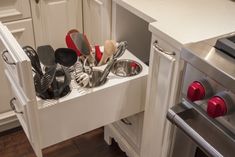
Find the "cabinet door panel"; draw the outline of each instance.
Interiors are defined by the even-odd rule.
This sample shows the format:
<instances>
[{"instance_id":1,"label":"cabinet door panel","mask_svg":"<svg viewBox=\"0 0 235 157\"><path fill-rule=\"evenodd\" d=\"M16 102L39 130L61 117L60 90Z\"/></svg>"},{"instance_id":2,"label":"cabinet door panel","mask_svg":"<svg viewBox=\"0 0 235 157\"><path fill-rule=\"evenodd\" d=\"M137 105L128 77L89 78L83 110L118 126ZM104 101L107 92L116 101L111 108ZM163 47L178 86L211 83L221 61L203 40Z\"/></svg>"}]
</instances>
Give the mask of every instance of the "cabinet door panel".
<instances>
[{"instance_id":1,"label":"cabinet door panel","mask_svg":"<svg viewBox=\"0 0 235 157\"><path fill-rule=\"evenodd\" d=\"M0 11L0 21L4 22L16 20L30 17L30 9L29 0L1 0Z\"/></svg>"},{"instance_id":2,"label":"cabinet door panel","mask_svg":"<svg viewBox=\"0 0 235 157\"><path fill-rule=\"evenodd\" d=\"M82 4L81 0L42 0L37 4L33 1L31 1L32 5L32 14L34 23L35 31L36 45L39 46L45 44L49 44L53 46L55 48L61 47L65 47L66 46L65 41L65 36L68 31L75 28L82 32Z\"/></svg>"},{"instance_id":3,"label":"cabinet door panel","mask_svg":"<svg viewBox=\"0 0 235 157\"><path fill-rule=\"evenodd\" d=\"M111 29L111 1L107 0L83 0L84 20L84 32L88 37L89 41L90 39L91 44L95 45L96 44L103 45L105 40L110 39Z\"/></svg>"}]
</instances>

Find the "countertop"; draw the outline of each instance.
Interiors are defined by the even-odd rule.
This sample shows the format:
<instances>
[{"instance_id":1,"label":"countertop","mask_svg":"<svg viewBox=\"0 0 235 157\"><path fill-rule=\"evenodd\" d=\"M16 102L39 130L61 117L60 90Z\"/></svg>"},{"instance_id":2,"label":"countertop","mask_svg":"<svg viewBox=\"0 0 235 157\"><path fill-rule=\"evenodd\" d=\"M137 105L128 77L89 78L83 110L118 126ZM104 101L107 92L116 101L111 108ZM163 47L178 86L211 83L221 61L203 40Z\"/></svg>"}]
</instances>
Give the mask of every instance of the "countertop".
<instances>
[{"instance_id":1,"label":"countertop","mask_svg":"<svg viewBox=\"0 0 235 157\"><path fill-rule=\"evenodd\" d=\"M173 40L178 42L178 44L184 44L198 41L229 33L235 31L235 1L227 0L174 0L176 1L168 0L115 0L115 2L150 23L149 30L154 33L163 33L167 36Z\"/></svg>"}]
</instances>

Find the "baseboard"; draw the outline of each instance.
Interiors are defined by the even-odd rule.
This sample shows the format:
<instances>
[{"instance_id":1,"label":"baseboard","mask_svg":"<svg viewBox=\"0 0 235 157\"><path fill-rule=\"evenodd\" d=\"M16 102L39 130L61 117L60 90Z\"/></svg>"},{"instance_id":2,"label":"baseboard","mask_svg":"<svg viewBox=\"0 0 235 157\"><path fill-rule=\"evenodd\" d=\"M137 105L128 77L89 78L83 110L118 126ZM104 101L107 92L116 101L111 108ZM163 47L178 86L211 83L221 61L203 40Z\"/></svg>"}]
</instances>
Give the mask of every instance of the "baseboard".
<instances>
[{"instance_id":1,"label":"baseboard","mask_svg":"<svg viewBox=\"0 0 235 157\"><path fill-rule=\"evenodd\" d=\"M134 149L125 139L111 123L110 125L106 126L105 127L105 141L109 144L110 144L109 141L110 141L109 138L111 139L112 138L117 142L121 150L125 152L126 153L128 157L140 157L139 153L137 153Z\"/></svg>"},{"instance_id":2,"label":"baseboard","mask_svg":"<svg viewBox=\"0 0 235 157\"><path fill-rule=\"evenodd\" d=\"M2 132L16 127L20 126L20 124L14 112L12 111L7 111L9 112L1 113L0 116L0 132Z\"/></svg>"}]
</instances>

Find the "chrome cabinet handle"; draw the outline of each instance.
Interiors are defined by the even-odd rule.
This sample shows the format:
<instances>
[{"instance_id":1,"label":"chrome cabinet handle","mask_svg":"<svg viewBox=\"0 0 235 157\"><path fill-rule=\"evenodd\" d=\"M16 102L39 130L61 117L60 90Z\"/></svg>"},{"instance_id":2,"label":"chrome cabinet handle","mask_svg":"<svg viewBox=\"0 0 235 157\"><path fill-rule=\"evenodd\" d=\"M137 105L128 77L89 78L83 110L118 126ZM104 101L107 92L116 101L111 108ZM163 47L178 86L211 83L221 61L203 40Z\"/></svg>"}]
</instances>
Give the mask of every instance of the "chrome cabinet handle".
<instances>
[{"instance_id":1,"label":"chrome cabinet handle","mask_svg":"<svg viewBox=\"0 0 235 157\"><path fill-rule=\"evenodd\" d=\"M153 48L157 51L159 51L165 54L170 55L175 55L175 52L171 52L167 51L160 47L157 40L155 40L153 44Z\"/></svg>"},{"instance_id":2,"label":"chrome cabinet handle","mask_svg":"<svg viewBox=\"0 0 235 157\"><path fill-rule=\"evenodd\" d=\"M18 114L23 114L23 112L21 111L17 111L14 104L14 101L16 101L16 98L15 97L11 99L10 102L10 106L13 111Z\"/></svg>"},{"instance_id":3,"label":"chrome cabinet handle","mask_svg":"<svg viewBox=\"0 0 235 157\"><path fill-rule=\"evenodd\" d=\"M121 118L121 122L127 125L132 125L132 124L127 118L123 118L122 120Z\"/></svg>"},{"instance_id":4,"label":"chrome cabinet handle","mask_svg":"<svg viewBox=\"0 0 235 157\"><path fill-rule=\"evenodd\" d=\"M34 1L38 4L40 0L36 0Z\"/></svg>"},{"instance_id":5,"label":"chrome cabinet handle","mask_svg":"<svg viewBox=\"0 0 235 157\"><path fill-rule=\"evenodd\" d=\"M8 51L6 50L2 52L2 57L5 62L10 65L15 65L17 64L13 62L9 62L8 57L7 59L6 53L8 53Z\"/></svg>"}]
</instances>

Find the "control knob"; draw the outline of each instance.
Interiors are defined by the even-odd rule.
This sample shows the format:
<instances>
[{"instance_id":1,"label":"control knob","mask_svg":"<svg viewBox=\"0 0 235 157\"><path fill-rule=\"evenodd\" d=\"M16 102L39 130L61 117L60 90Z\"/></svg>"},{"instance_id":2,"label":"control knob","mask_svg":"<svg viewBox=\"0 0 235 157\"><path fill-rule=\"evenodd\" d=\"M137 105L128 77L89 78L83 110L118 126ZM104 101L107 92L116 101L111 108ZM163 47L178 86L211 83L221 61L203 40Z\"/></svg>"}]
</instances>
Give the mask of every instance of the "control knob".
<instances>
[{"instance_id":1,"label":"control knob","mask_svg":"<svg viewBox=\"0 0 235 157\"><path fill-rule=\"evenodd\" d=\"M207 107L207 112L208 116L212 117L213 118L214 118L226 115L227 113L228 115L230 111L231 112L233 106L233 102L231 98L228 94L228 93L224 91L222 92L221 92L217 94L208 100Z\"/></svg>"},{"instance_id":2,"label":"control knob","mask_svg":"<svg viewBox=\"0 0 235 157\"><path fill-rule=\"evenodd\" d=\"M193 102L198 100L202 100L206 98L207 98L212 95L213 91L209 83L206 79L200 79L202 80L195 81L191 83L188 87L187 96L188 99Z\"/></svg>"}]
</instances>

